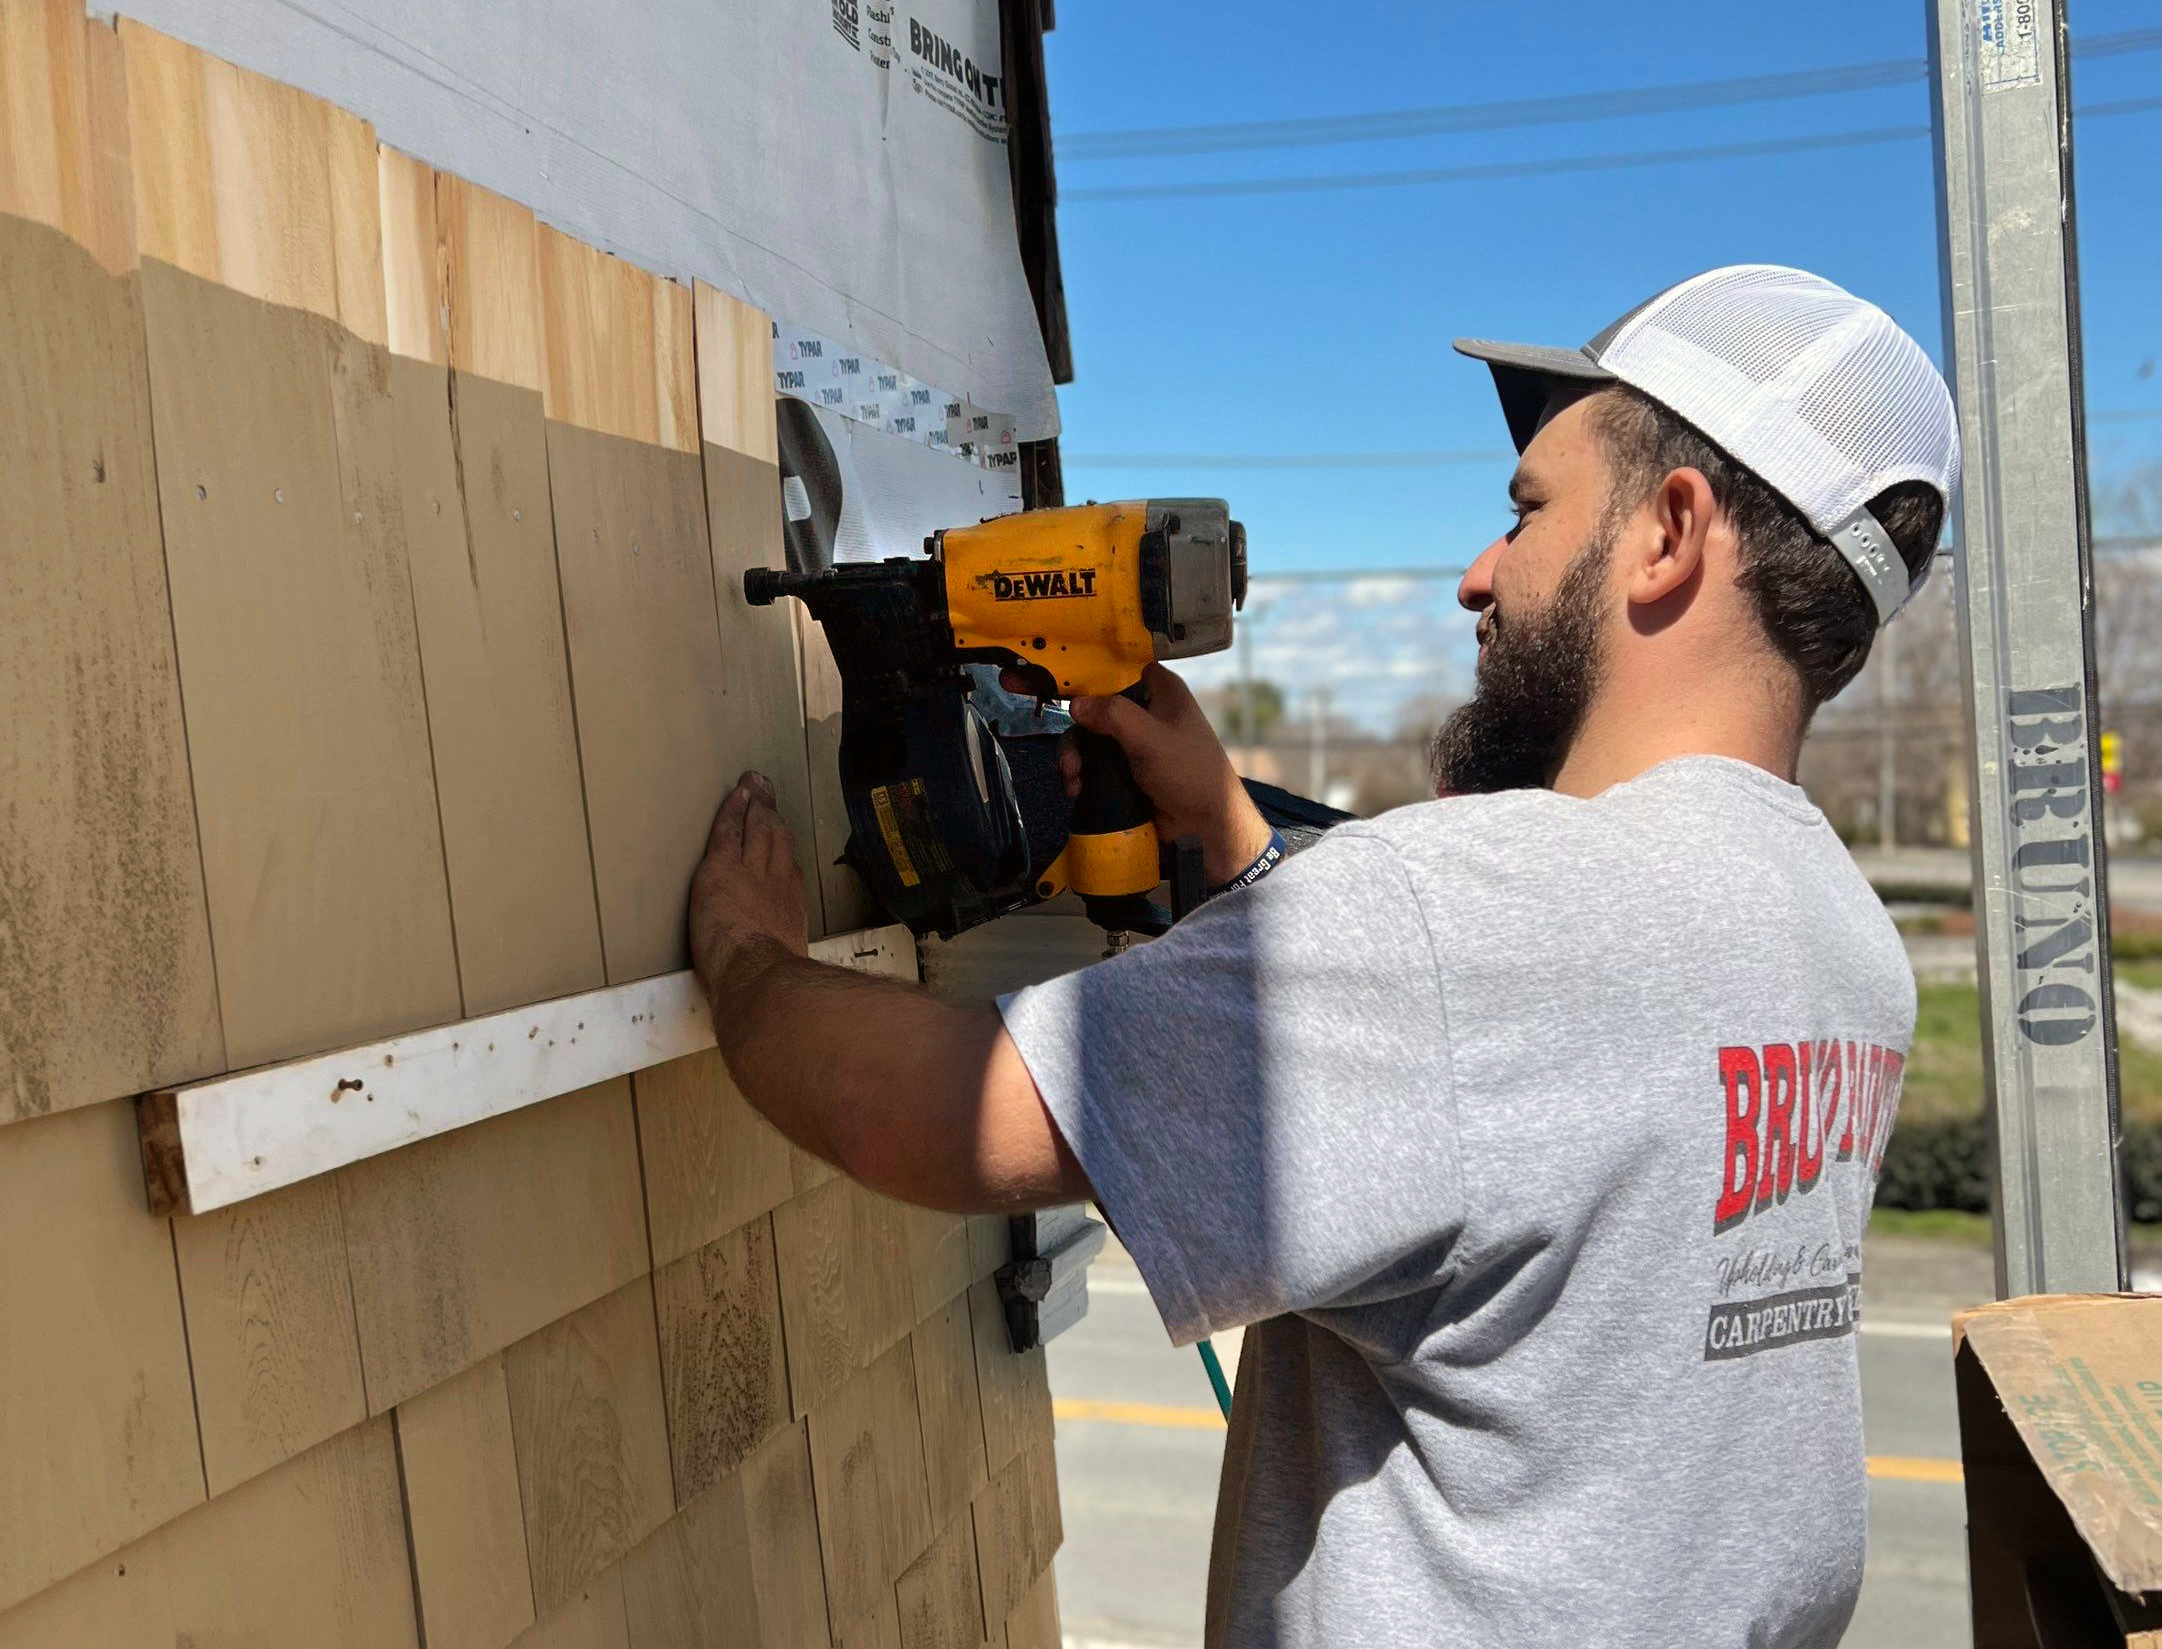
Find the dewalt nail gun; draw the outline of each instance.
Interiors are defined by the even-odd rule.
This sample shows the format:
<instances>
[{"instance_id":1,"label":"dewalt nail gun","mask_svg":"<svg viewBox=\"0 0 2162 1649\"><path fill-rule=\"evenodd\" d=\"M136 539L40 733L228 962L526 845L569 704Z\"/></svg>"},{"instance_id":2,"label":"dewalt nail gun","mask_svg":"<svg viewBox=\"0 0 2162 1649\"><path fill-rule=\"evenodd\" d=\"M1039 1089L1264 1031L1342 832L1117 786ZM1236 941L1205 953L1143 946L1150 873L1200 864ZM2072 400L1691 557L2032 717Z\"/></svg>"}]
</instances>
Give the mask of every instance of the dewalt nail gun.
<instances>
[{"instance_id":1,"label":"dewalt nail gun","mask_svg":"<svg viewBox=\"0 0 2162 1649\"><path fill-rule=\"evenodd\" d=\"M944 937L1071 888L1106 932L1161 932L1165 919L1147 897L1167 874L1150 807L1115 740L1076 728L1084 777L1062 838L1045 843L1024 817L1003 745L971 700L970 662L1017 667L1040 700L1121 693L1146 703L1140 680L1149 661L1193 657L1226 649L1247 585L1245 534L1221 500L1159 499L1027 512L940 531L926 540L927 556L786 572L755 568L744 575L744 596L755 606L793 595L823 624L844 686L839 768L852 832L844 854L898 921Z\"/></svg>"}]
</instances>

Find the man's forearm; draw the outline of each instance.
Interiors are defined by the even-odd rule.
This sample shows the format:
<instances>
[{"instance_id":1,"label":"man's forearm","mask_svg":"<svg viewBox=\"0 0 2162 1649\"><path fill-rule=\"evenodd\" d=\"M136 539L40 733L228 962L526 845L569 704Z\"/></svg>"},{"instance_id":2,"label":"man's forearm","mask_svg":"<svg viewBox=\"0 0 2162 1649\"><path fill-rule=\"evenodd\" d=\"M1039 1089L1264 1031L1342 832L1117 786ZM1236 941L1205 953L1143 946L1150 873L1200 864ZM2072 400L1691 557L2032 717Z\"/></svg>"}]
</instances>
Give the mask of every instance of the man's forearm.
<instances>
[{"instance_id":1,"label":"man's forearm","mask_svg":"<svg viewBox=\"0 0 2162 1649\"><path fill-rule=\"evenodd\" d=\"M1061 1186L1043 1183L1041 1141L1013 1140L1010 1121L996 1123L985 1103L989 1085L1015 1076L1001 1067L1018 1061L993 1009L944 1004L919 987L809 961L763 939L742 946L708 973L718 1045L741 1092L794 1142L888 1195L963 1212L1023 1208L1059 1200Z\"/></svg>"}]
</instances>

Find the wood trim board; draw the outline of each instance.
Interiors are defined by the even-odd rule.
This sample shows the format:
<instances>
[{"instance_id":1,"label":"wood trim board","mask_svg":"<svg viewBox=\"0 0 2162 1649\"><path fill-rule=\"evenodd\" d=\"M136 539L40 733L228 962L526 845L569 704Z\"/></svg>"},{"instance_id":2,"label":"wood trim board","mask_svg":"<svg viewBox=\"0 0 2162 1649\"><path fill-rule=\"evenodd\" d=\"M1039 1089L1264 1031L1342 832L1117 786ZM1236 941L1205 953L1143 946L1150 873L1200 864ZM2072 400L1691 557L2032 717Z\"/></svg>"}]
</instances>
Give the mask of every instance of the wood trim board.
<instances>
[{"instance_id":1,"label":"wood trim board","mask_svg":"<svg viewBox=\"0 0 2162 1649\"><path fill-rule=\"evenodd\" d=\"M694 974L684 970L144 1095L137 1107L147 1188L153 1212L202 1214L476 1122L715 1046L713 1027ZM892 926L816 942L812 956L864 971L914 977L916 947L906 927Z\"/></svg>"}]
</instances>

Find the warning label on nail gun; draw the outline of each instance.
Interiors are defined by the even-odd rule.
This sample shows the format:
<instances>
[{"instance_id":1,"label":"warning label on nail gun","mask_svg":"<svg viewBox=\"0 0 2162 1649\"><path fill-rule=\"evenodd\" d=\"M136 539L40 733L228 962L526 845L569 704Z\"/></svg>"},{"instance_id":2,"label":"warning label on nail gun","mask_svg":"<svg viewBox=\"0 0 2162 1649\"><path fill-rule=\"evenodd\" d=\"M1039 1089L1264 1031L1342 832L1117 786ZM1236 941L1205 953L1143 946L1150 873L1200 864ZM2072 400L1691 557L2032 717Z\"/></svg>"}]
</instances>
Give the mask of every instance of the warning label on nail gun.
<instances>
[{"instance_id":1,"label":"warning label on nail gun","mask_svg":"<svg viewBox=\"0 0 2162 1649\"><path fill-rule=\"evenodd\" d=\"M917 865L935 874L952 870L952 861L927 816L927 785L918 777L898 786L877 786L870 791L870 799L890 861L904 888L916 888L923 881Z\"/></svg>"}]
</instances>

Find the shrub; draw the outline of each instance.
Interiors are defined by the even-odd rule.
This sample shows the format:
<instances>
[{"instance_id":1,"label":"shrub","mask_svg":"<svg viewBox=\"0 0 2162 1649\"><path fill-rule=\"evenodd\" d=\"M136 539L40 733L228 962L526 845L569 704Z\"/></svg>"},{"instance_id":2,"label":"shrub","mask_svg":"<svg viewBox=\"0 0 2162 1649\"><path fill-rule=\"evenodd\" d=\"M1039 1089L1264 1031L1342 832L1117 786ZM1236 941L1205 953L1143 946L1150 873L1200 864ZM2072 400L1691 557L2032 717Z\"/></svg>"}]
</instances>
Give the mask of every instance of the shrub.
<instances>
[{"instance_id":1,"label":"shrub","mask_svg":"<svg viewBox=\"0 0 2162 1649\"><path fill-rule=\"evenodd\" d=\"M1896 1124L1884 1154L1875 1201L1882 1206L1914 1210L1948 1209L1984 1213L1989 1211L1988 1126L1980 1114L1905 1116ZM2162 1221L2162 1122L2147 1116L2126 1119L2120 1159L2127 1221L2146 1223Z\"/></svg>"},{"instance_id":2,"label":"shrub","mask_svg":"<svg viewBox=\"0 0 2162 1649\"><path fill-rule=\"evenodd\" d=\"M2114 915L2110 948L2113 959L2122 963L2162 959L2162 927L2134 926L2129 923L2119 924Z\"/></svg>"},{"instance_id":3,"label":"shrub","mask_svg":"<svg viewBox=\"0 0 2162 1649\"><path fill-rule=\"evenodd\" d=\"M2126 1216L2129 1221L2144 1223L2162 1221L2162 1126L2150 1121L2127 1121L2120 1151L2120 1161L2126 1188Z\"/></svg>"},{"instance_id":4,"label":"shrub","mask_svg":"<svg viewBox=\"0 0 2162 1649\"><path fill-rule=\"evenodd\" d=\"M1950 1209L1971 1212L1989 1211L1988 1128L1980 1114L1902 1117L1895 1125L1881 1165L1876 1201L1883 1206L1915 1210Z\"/></svg>"},{"instance_id":5,"label":"shrub","mask_svg":"<svg viewBox=\"0 0 2162 1649\"><path fill-rule=\"evenodd\" d=\"M1893 876L1872 881L1872 886L1884 904L1907 904L1971 909L1973 902L1972 888L1964 884L1950 884L1934 881L1903 881Z\"/></svg>"}]
</instances>

